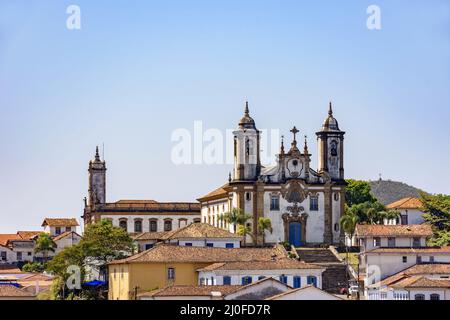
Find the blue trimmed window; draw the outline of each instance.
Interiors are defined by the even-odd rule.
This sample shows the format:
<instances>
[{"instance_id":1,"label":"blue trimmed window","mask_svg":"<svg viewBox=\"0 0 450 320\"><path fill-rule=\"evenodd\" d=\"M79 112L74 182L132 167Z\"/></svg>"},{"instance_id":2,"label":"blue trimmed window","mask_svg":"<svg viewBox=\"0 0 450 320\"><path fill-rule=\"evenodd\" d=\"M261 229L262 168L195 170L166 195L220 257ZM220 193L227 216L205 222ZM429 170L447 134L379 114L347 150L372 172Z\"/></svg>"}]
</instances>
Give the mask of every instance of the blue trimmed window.
<instances>
[{"instance_id":1,"label":"blue trimmed window","mask_svg":"<svg viewBox=\"0 0 450 320\"><path fill-rule=\"evenodd\" d=\"M301 286L301 277L299 276L295 276L293 279L293 284L294 288L300 288Z\"/></svg>"},{"instance_id":2,"label":"blue trimmed window","mask_svg":"<svg viewBox=\"0 0 450 320\"><path fill-rule=\"evenodd\" d=\"M242 285L247 285L252 283L252 277L250 276L246 276L242 278Z\"/></svg>"},{"instance_id":3,"label":"blue trimmed window","mask_svg":"<svg viewBox=\"0 0 450 320\"><path fill-rule=\"evenodd\" d=\"M281 282L285 284L287 284L287 282L288 280L286 275L281 275L280 278L280 282Z\"/></svg>"},{"instance_id":4,"label":"blue trimmed window","mask_svg":"<svg viewBox=\"0 0 450 320\"><path fill-rule=\"evenodd\" d=\"M224 276L223 279L223 285L231 285L231 277L229 276Z\"/></svg>"},{"instance_id":5,"label":"blue trimmed window","mask_svg":"<svg viewBox=\"0 0 450 320\"><path fill-rule=\"evenodd\" d=\"M317 287L317 277L313 276L308 276L307 279L307 284L310 285L314 285L312 286Z\"/></svg>"},{"instance_id":6,"label":"blue trimmed window","mask_svg":"<svg viewBox=\"0 0 450 320\"><path fill-rule=\"evenodd\" d=\"M226 248L234 248L234 243L226 243Z\"/></svg>"}]
</instances>

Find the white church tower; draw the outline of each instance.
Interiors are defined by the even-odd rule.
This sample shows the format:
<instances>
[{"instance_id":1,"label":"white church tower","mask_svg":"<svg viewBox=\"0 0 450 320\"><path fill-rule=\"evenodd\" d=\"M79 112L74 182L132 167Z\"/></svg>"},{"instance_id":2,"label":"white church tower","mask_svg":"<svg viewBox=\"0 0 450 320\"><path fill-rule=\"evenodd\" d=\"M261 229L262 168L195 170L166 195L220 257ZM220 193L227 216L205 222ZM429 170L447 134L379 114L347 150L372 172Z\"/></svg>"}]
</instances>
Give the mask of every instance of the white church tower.
<instances>
[{"instance_id":1,"label":"white church tower","mask_svg":"<svg viewBox=\"0 0 450 320\"><path fill-rule=\"evenodd\" d=\"M240 120L237 129L233 132L234 138L234 170L233 181L255 181L257 180L261 170L260 155L260 131L256 128L254 119L250 117L249 112L248 101L246 103L244 116Z\"/></svg>"},{"instance_id":2,"label":"white church tower","mask_svg":"<svg viewBox=\"0 0 450 320\"><path fill-rule=\"evenodd\" d=\"M320 131L316 133L318 141L318 172L327 172L333 181L340 181L344 180L344 158L343 141L345 132L340 130L337 121L333 116L332 105L330 101L328 116L325 120Z\"/></svg>"}]
</instances>

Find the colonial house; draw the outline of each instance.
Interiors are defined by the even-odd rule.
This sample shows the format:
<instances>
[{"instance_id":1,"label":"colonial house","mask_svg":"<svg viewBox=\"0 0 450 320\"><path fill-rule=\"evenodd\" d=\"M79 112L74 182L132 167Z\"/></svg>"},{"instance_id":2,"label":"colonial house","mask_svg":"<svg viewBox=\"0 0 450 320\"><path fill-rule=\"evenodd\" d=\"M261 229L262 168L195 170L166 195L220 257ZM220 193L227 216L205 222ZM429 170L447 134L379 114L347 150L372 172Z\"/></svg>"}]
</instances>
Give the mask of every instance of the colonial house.
<instances>
[{"instance_id":1,"label":"colonial house","mask_svg":"<svg viewBox=\"0 0 450 320\"><path fill-rule=\"evenodd\" d=\"M53 240L56 245L55 252L52 254L56 254L68 247L70 247L79 243L82 237L77 233L74 231L67 231L53 238Z\"/></svg>"},{"instance_id":2,"label":"colonial house","mask_svg":"<svg viewBox=\"0 0 450 320\"><path fill-rule=\"evenodd\" d=\"M394 223L404 225L421 224L425 222L423 218L424 213L422 210L423 205L420 199L412 197L407 197L394 202L386 206L387 209L396 210L400 212L400 218Z\"/></svg>"},{"instance_id":3,"label":"colonial house","mask_svg":"<svg viewBox=\"0 0 450 320\"><path fill-rule=\"evenodd\" d=\"M51 237L56 237L62 234L62 233L74 231L76 232L76 229L79 225L76 219L72 218L45 218L43 222L42 223L42 227L44 228L44 232L48 233Z\"/></svg>"},{"instance_id":4,"label":"colonial house","mask_svg":"<svg viewBox=\"0 0 450 320\"><path fill-rule=\"evenodd\" d=\"M148 232L136 235L133 240L138 243L139 249L141 251L147 250L154 246L155 243L162 242L169 244L185 246L208 247L231 248L239 248L242 237L223 229L215 227L211 225L203 223L194 223L182 228L167 232Z\"/></svg>"},{"instance_id":5,"label":"colonial house","mask_svg":"<svg viewBox=\"0 0 450 320\"><path fill-rule=\"evenodd\" d=\"M443 264L441 263L425 263L412 266L381 281L367 287L367 296L369 300L450 300L450 263Z\"/></svg>"},{"instance_id":6,"label":"colonial house","mask_svg":"<svg viewBox=\"0 0 450 320\"><path fill-rule=\"evenodd\" d=\"M322 288L322 274L326 268L322 266L311 264L288 258L283 259L278 259L270 261L249 261L227 262L215 263L198 270L199 274L199 285L246 285L267 278L274 278L287 285L294 288L299 288L303 286L311 285Z\"/></svg>"},{"instance_id":7,"label":"colonial house","mask_svg":"<svg viewBox=\"0 0 450 320\"><path fill-rule=\"evenodd\" d=\"M138 293L143 292L158 288L163 288L170 285L189 285L194 286L199 284L198 270L214 263L227 262L251 261L255 262L260 261L269 261L287 258L287 253L282 246L278 246L271 248L226 248L181 246L165 244L159 244L150 249L132 256L125 259L114 261L109 264L109 299L115 300L118 299L122 300L135 299Z\"/></svg>"},{"instance_id":8,"label":"colonial house","mask_svg":"<svg viewBox=\"0 0 450 320\"><path fill-rule=\"evenodd\" d=\"M431 226L427 224L422 224L420 225L357 225L356 227L355 234L360 247L360 252L363 252L371 250L375 248L384 247L415 247L413 248L425 247L427 238L433 234Z\"/></svg>"},{"instance_id":9,"label":"colonial house","mask_svg":"<svg viewBox=\"0 0 450 320\"><path fill-rule=\"evenodd\" d=\"M274 165L264 166L260 162L261 142L261 132L257 129L255 120L251 117L247 102L244 114L234 132L234 169L227 183L198 199L201 204L201 213L202 221L217 227L224 227L234 232L234 226L228 224L221 218L224 213L235 208L252 215L247 224L253 231L253 237L248 236L247 243L252 243L254 238L259 243L263 241L257 226L259 217L266 217L272 219L273 233L265 232L266 243L274 244L283 240L297 247L301 246L340 243L344 235L340 228L339 221L344 211L345 196L344 163L344 131L340 130L330 103L328 115L316 135L318 144L318 170L311 168L311 154L308 147L306 137L302 148L297 140L298 129L294 127L291 131L293 135L291 146L285 149L283 140Z\"/></svg>"},{"instance_id":10,"label":"colonial house","mask_svg":"<svg viewBox=\"0 0 450 320\"><path fill-rule=\"evenodd\" d=\"M93 223L102 219L106 219L111 220L114 226L119 226L126 230L132 234L139 234L145 232L154 232L169 231L184 227L195 222L200 222L200 206L198 203L180 202L158 202L154 200L121 200L114 202L106 202L106 162L101 160L97 147L94 160L89 162L89 181L88 198L84 198L85 204L84 212L82 217L85 225Z\"/></svg>"},{"instance_id":11,"label":"colonial house","mask_svg":"<svg viewBox=\"0 0 450 320\"><path fill-rule=\"evenodd\" d=\"M366 288L371 285L376 283L405 269L413 266L417 264L428 263L450 263L450 246L445 247L432 247L410 248L404 248L400 247L394 248L376 248L364 253L365 257L365 263L363 267L366 271L366 275L364 283Z\"/></svg>"}]
</instances>

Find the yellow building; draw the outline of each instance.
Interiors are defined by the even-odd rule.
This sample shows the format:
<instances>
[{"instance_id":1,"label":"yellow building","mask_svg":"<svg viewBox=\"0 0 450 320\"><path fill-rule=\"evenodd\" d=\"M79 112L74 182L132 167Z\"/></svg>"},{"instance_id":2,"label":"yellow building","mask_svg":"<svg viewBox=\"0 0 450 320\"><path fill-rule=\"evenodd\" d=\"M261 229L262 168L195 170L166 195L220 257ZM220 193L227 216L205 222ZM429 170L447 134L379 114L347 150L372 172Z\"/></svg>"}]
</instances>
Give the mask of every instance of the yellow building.
<instances>
[{"instance_id":1,"label":"yellow building","mask_svg":"<svg viewBox=\"0 0 450 320\"><path fill-rule=\"evenodd\" d=\"M196 247L190 247L161 244L151 249L125 259L114 261L109 264L109 300L124 300L135 299L138 293L165 287L169 285L198 285L198 275L197 270L217 262L250 261L270 261L274 259L282 258L286 258L286 251L280 246L272 248L236 248L232 249L226 248Z\"/></svg>"}]
</instances>

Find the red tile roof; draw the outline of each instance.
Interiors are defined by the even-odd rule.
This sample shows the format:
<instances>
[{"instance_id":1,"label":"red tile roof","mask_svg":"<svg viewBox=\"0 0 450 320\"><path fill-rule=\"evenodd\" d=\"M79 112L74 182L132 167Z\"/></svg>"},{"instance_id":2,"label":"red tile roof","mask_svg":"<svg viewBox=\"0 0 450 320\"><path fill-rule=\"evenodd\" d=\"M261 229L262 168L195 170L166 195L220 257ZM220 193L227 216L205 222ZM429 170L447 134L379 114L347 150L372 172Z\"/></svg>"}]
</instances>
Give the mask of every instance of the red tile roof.
<instances>
[{"instance_id":1,"label":"red tile roof","mask_svg":"<svg viewBox=\"0 0 450 320\"><path fill-rule=\"evenodd\" d=\"M299 261L294 259L285 258L274 261L240 261L236 262L216 263L206 267L198 270L199 271L229 270L274 270L297 269L324 269L324 267L312 264Z\"/></svg>"},{"instance_id":2,"label":"red tile roof","mask_svg":"<svg viewBox=\"0 0 450 320\"><path fill-rule=\"evenodd\" d=\"M379 237L400 236L404 236L411 237L418 236L422 237L427 236L431 236L433 233L431 226L429 224L411 225L362 225L360 224L356 226L356 235L359 237L375 236Z\"/></svg>"},{"instance_id":3,"label":"red tile roof","mask_svg":"<svg viewBox=\"0 0 450 320\"><path fill-rule=\"evenodd\" d=\"M386 208L391 209L420 209L423 205L420 199L412 197L408 197L399 200L387 205Z\"/></svg>"},{"instance_id":4,"label":"red tile roof","mask_svg":"<svg viewBox=\"0 0 450 320\"><path fill-rule=\"evenodd\" d=\"M153 247L153 248L125 259L113 261L109 264L135 263L184 262L209 263L239 261L270 261L273 259L287 258L286 251L280 246L272 248L231 248L191 247L163 244L161 244Z\"/></svg>"},{"instance_id":5,"label":"red tile roof","mask_svg":"<svg viewBox=\"0 0 450 320\"><path fill-rule=\"evenodd\" d=\"M445 246L443 247L427 247L413 248L407 247L385 248L377 248L367 251L366 250L366 254L377 253L391 253L396 254L403 253L407 254L428 253L450 253L450 246Z\"/></svg>"},{"instance_id":6,"label":"red tile roof","mask_svg":"<svg viewBox=\"0 0 450 320\"><path fill-rule=\"evenodd\" d=\"M50 226L60 227L73 226L80 226L75 218L45 218L42 224L43 227L47 225Z\"/></svg>"},{"instance_id":7,"label":"red tile roof","mask_svg":"<svg viewBox=\"0 0 450 320\"><path fill-rule=\"evenodd\" d=\"M18 231L17 233L21 239L28 240L33 239L34 237L39 235L40 234L44 232L42 231Z\"/></svg>"},{"instance_id":8,"label":"red tile roof","mask_svg":"<svg viewBox=\"0 0 450 320\"><path fill-rule=\"evenodd\" d=\"M13 240L18 240L23 239L17 234L0 234L0 245L6 246L8 242L8 241Z\"/></svg>"},{"instance_id":9,"label":"red tile roof","mask_svg":"<svg viewBox=\"0 0 450 320\"><path fill-rule=\"evenodd\" d=\"M201 202L203 201L217 199L226 198L228 195L228 191L224 188L228 187L228 184L226 184L222 186L203 196L197 199L197 200Z\"/></svg>"},{"instance_id":10,"label":"red tile roof","mask_svg":"<svg viewBox=\"0 0 450 320\"><path fill-rule=\"evenodd\" d=\"M31 293L27 291L18 288L12 285L0 285L0 297L4 297L5 298L9 297L12 298L27 297L31 297L35 296Z\"/></svg>"},{"instance_id":11,"label":"red tile roof","mask_svg":"<svg viewBox=\"0 0 450 320\"><path fill-rule=\"evenodd\" d=\"M209 224L203 223L193 223L185 227L178 229L171 233L164 236L163 237L164 240L187 238L236 238L238 239L243 238L239 235L235 234L223 229L215 227Z\"/></svg>"}]
</instances>

